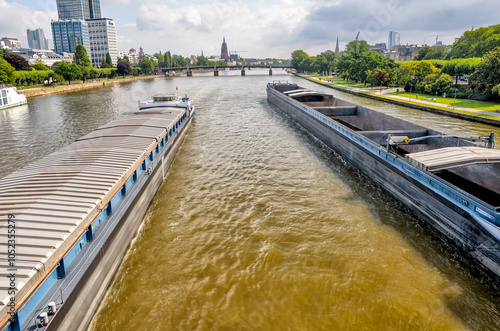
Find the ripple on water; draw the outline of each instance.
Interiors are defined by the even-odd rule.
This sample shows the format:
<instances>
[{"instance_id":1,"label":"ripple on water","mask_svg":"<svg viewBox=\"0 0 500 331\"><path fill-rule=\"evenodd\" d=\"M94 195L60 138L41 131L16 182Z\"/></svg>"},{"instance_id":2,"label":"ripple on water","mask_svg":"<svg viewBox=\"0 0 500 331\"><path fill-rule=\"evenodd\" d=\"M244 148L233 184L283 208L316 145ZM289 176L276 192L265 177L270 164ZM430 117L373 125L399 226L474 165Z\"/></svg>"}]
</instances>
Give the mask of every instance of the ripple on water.
<instances>
[{"instance_id":1,"label":"ripple on water","mask_svg":"<svg viewBox=\"0 0 500 331\"><path fill-rule=\"evenodd\" d=\"M413 216L369 181L270 106L265 99L266 76L252 76L253 70L244 77L203 77L159 79L150 82L116 86L93 99L87 93L56 97L62 104L53 115L70 128L61 143L67 143L75 136L115 117L149 93L178 89L189 95L197 105L197 114L193 126L161 188L151 205L143 224L91 326L92 330L142 329L147 330L225 330L319 330L434 330L493 329L499 325L498 299L472 278L435 241ZM373 103L384 111L419 117L414 112L393 106ZM104 105L100 115L83 106L82 97ZM7 115L0 119L9 122L9 133L23 126ZM433 126L449 120L426 114L417 120L426 122L432 116ZM77 128L87 115L90 123L88 127ZM43 103L37 99L29 102L37 108ZM323 89L299 79L301 85ZM51 139L46 139L49 150L54 148Z\"/></svg>"}]
</instances>

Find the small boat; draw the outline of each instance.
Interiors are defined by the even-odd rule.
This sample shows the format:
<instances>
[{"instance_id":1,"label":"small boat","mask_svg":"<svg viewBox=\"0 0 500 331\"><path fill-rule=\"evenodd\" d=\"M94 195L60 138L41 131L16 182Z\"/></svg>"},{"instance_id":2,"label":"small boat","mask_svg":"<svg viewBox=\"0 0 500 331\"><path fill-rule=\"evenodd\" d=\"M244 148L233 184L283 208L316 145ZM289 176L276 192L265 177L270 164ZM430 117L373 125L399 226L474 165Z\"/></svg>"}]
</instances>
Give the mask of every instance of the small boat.
<instances>
[{"instance_id":1,"label":"small boat","mask_svg":"<svg viewBox=\"0 0 500 331\"><path fill-rule=\"evenodd\" d=\"M186 95L182 96L174 94L168 94L166 95L159 95L153 96L151 100L143 101L139 101L139 110L144 110L154 108L163 108L167 107L172 108L184 108L190 110L193 108L189 99Z\"/></svg>"},{"instance_id":2,"label":"small boat","mask_svg":"<svg viewBox=\"0 0 500 331\"><path fill-rule=\"evenodd\" d=\"M22 105L27 103L27 99L25 95L21 93L18 93L17 88L9 84L7 85L0 85L0 109L3 109L17 106Z\"/></svg>"},{"instance_id":3,"label":"small boat","mask_svg":"<svg viewBox=\"0 0 500 331\"><path fill-rule=\"evenodd\" d=\"M445 134L336 98L331 94L309 90L295 84L276 82L267 84L267 99L293 120L336 152L404 204L445 238L455 243L465 256L469 256L488 274L493 274L495 278L500 279L500 149L494 149L494 133L481 137L463 137ZM484 147L476 144L483 143Z\"/></svg>"}]
</instances>

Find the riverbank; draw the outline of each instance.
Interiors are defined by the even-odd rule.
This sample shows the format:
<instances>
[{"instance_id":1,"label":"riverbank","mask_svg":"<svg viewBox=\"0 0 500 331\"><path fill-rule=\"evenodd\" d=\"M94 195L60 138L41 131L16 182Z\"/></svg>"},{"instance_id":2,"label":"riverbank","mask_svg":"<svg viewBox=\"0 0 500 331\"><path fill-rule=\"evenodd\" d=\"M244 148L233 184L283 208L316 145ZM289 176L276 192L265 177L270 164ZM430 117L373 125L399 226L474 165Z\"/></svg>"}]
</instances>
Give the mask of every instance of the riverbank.
<instances>
[{"instance_id":1,"label":"riverbank","mask_svg":"<svg viewBox=\"0 0 500 331\"><path fill-rule=\"evenodd\" d=\"M363 97L385 102L391 103L416 109L440 114L443 115L491 125L500 127L500 113L469 108L459 107L455 107L455 109L450 109L436 105L435 102L423 100L405 100L409 98L393 95L381 94L379 89L364 89L357 87L350 87L331 83L321 80L317 77L313 77L297 74L297 76L308 80L318 84L344 92Z\"/></svg>"},{"instance_id":2,"label":"riverbank","mask_svg":"<svg viewBox=\"0 0 500 331\"><path fill-rule=\"evenodd\" d=\"M45 96L55 94L64 93L107 86L112 84L133 82L139 80L152 79L166 76L159 74L157 75L141 76L124 78L106 79L90 82L79 82L73 83L69 85L64 85L49 87L38 88L22 90L22 91L26 96L27 98L31 98Z\"/></svg>"}]
</instances>

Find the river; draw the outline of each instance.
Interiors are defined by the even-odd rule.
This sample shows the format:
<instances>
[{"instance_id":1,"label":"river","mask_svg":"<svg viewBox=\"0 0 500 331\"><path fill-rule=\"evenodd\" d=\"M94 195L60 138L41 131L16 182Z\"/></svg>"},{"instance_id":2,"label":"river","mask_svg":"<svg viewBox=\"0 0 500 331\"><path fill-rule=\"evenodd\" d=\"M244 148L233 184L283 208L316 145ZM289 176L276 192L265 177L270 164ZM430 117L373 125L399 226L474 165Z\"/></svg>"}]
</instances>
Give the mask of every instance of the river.
<instances>
[{"instance_id":1,"label":"river","mask_svg":"<svg viewBox=\"0 0 500 331\"><path fill-rule=\"evenodd\" d=\"M137 101L157 93L174 91L188 94L197 107L194 123L121 266L91 326L91 330L386 330L494 330L500 327L500 302L498 292L481 283L454 258L453 250L445 248L428 229L405 208L270 105L266 99L265 84L271 80L289 80L308 87L329 92L344 99L448 133L478 136L500 129L344 94L286 74L278 69L271 78L265 70L250 70L241 78L238 71L222 72L219 78L210 73L189 77L161 78L29 100L28 106L0 111L2 158L0 172L3 176L70 143L79 137L137 107Z\"/></svg>"}]
</instances>

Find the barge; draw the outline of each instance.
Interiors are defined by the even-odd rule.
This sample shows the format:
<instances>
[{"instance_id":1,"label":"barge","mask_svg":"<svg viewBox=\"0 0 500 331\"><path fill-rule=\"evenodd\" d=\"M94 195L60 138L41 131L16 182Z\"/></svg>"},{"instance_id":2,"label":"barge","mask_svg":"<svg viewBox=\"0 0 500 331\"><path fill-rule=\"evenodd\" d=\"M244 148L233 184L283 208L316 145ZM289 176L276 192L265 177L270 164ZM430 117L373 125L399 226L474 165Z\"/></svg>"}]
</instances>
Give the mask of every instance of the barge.
<instances>
[{"instance_id":1,"label":"barge","mask_svg":"<svg viewBox=\"0 0 500 331\"><path fill-rule=\"evenodd\" d=\"M185 107L153 107L125 114L122 118L111 122L82 137L72 144L9 175L0 180L0 274L0 306L1 314L0 330L16 331L21 330L43 330L48 327L52 330L85 330L90 322L141 223L150 203L164 179L167 171L191 125L195 109L185 97Z\"/></svg>"},{"instance_id":2,"label":"barge","mask_svg":"<svg viewBox=\"0 0 500 331\"><path fill-rule=\"evenodd\" d=\"M500 276L500 150L494 148L494 134L475 138L451 136L336 98L329 94L305 89L295 84L275 82L267 84L267 95L268 101L370 178L425 221L441 235L455 242L464 255L472 258L483 273L496 279Z\"/></svg>"}]
</instances>

